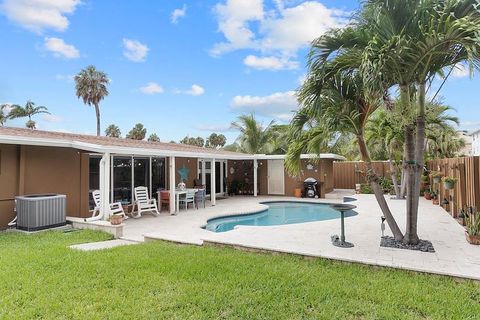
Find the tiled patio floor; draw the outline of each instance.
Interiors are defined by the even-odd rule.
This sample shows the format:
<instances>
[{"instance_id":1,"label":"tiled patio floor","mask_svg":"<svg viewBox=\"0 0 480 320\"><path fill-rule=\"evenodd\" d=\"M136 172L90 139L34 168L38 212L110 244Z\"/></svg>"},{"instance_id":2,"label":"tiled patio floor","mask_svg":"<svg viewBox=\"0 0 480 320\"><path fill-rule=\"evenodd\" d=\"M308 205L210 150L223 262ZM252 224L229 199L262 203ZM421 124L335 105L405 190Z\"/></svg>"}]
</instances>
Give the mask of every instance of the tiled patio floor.
<instances>
[{"instance_id":1,"label":"tiled patio floor","mask_svg":"<svg viewBox=\"0 0 480 320\"><path fill-rule=\"evenodd\" d=\"M146 239L158 239L200 245L209 242L312 256L413 270L475 279L480 280L480 246L472 246L466 242L463 228L448 213L438 206L433 206L430 201L420 200L419 218L418 225L420 238L432 241L436 253L427 253L398 249L383 248L379 246L381 234L380 220L381 212L373 195L356 195L357 215L346 219L346 230L347 240L354 243L356 247L348 249L335 247L331 244L330 235L339 233L340 220L331 220L297 224L265 227L239 226L234 230L222 233L214 233L201 228L208 219L222 215L254 212L266 208L258 202L273 200L300 200L295 198L279 197L235 197L217 201L217 206L199 210L190 209L186 212L182 210L177 216L163 215L159 217L144 216L140 219L130 219L126 221L123 239L139 241ZM387 200L401 228L405 225L404 200ZM340 200L330 199L314 200L314 202L334 202ZM390 234L387 226L386 234Z\"/></svg>"}]
</instances>

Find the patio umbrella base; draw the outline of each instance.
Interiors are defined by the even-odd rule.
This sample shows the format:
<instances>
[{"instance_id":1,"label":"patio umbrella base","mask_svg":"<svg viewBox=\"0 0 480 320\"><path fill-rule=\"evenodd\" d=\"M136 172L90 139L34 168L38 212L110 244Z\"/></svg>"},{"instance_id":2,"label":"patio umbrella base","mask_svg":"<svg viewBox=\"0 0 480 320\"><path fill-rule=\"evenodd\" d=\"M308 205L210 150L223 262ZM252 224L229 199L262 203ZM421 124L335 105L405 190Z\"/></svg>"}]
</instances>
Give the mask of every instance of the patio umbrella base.
<instances>
[{"instance_id":1,"label":"patio umbrella base","mask_svg":"<svg viewBox=\"0 0 480 320\"><path fill-rule=\"evenodd\" d=\"M331 235L332 244L335 246L343 248L350 248L354 247L354 244L343 240L342 242L341 238L337 235L333 235L332 237Z\"/></svg>"}]
</instances>

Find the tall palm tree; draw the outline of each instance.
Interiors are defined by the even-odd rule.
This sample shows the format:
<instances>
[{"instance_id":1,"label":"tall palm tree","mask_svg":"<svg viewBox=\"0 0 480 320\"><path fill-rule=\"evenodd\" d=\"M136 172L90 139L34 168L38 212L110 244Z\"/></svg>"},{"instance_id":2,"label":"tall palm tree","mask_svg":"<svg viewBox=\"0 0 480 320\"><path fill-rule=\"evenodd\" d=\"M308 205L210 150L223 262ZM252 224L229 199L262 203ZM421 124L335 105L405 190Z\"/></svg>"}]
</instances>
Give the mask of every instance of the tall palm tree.
<instances>
[{"instance_id":1,"label":"tall palm tree","mask_svg":"<svg viewBox=\"0 0 480 320\"><path fill-rule=\"evenodd\" d=\"M443 74L445 69L452 69L459 63L467 61L473 66L479 66L480 43L477 36L480 30L480 9L476 0L447 1L443 0L368 0L364 5L361 16L361 23L375 35L365 49L361 67L367 84L384 89L398 86L400 90L400 102L399 107L412 112L413 119L405 126L406 146L406 168L408 173L407 204L407 223L404 243L417 243L419 239L417 233L418 197L420 186L420 178L424 164L425 146L425 128L426 96L429 85L438 73Z\"/></svg>"},{"instance_id":2,"label":"tall palm tree","mask_svg":"<svg viewBox=\"0 0 480 320\"><path fill-rule=\"evenodd\" d=\"M101 100L109 94L107 86L109 84L109 80L107 76L104 72L98 71L92 64L86 68L81 70L74 78L76 85L76 96L83 99L84 104L92 105L95 107L96 117L97 136L100 136L100 113L99 104Z\"/></svg>"},{"instance_id":3,"label":"tall palm tree","mask_svg":"<svg viewBox=\"0 0 480 320\"><path fill-rule=\"evenodd\" d=\"M236 141L239 151L252 154L258 154L263 153L268 154L273 151L272 138L273 133L272 128L274 124L273 120L265 127L255 119L253 112L252 114L239 116L237 120L231 124L232 128L239 130L240 134Z\"/></svg>"},{"instance_id":4,"label":"tall palm tree","mask_svg":"<svg viewBox=\"0 0 480 320\"><path fill-rule=\"evenodd\" d=\"M12 119L28 117L28 121L26 123L26 127L32 130L36 128L36 122L32 120L32 116L39 114L51 114L47 111L48 109L44 106L35 106L35 103L29 100L24 107L17 105L12 105L7 118Z\"/></svg>"}]
</instances>

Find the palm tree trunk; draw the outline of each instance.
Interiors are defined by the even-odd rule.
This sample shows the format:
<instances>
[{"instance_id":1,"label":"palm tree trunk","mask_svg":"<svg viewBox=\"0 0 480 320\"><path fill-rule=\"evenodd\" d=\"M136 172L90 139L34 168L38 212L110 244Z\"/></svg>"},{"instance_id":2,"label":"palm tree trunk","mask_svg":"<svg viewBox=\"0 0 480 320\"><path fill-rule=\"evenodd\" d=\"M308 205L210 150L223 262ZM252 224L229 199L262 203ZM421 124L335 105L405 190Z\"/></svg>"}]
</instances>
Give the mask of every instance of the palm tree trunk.
<instances>
[{"instance_id":1,"label":"palm tree trunk","mask_svg":"<svg viewBox=\"0 0 480 320\"><path fill-rule=\"evenodd\" d=\"M379 178L374 169L368 151L362 132L357 135L357 141L362 159L365 163L367 171L367 178L374 192L376 199L389 226L395 239L399 240L403 239L403 235L396 222L389 208L384 196L383 191L379 183Z\"/></svg>"},{"instance_id":2,"label":"palm tree trunk","mask_svg":"<svg viewBox=\"0 0 480 320\"><path fill-rule=\"evenodd\" d=\"M418 243L419 239L417 231L418 211L420 187L420 180L424 164L425 128L425 83L420 83L417 90L418 100L418 109L416 122L415 149L414 157L412 165L413 181L410 185L413 189L409 197L410 199L411 205L407 207L407 225L404 240L405 243L414 244Z\"/></svg>"},{"instance_id":3,"label":"palm tree trunk","mask_svg":"<svg viewBox=\"0 0 480 320\"><path fill-rule=\"evenodd\" d=\"M97 122L96 124L97 136L100 136L100 112L98 103L95 103L94 106L95 106L96 118L96 122Z\"/></svg>"},{"instance_id":4,"label":"palm tree trunk","mask_svg":"<svg viewBox=\"0 0 480 320\"><path fill-rule=\"evenodd\" d=\"M391 177L394 188L395 194L397 199L401 199L400 188L398 184L397 178L397 174L398 174L397 168L393 162L391 155L389 161Z\"/></svg>"},{"instance_id":5,"label":"palm tree trunk","mask_svg":"<svg viewBox=\"0 0 480 320\"><path fill-rule=\"evenodd\" d=\"M406 188L407 192L406 203L406 233L403 240L404 242L409 243L414 240L411 232L413 228L412 223L416 222L416 219L412 219L412 213L414 212L415 200L415 170L416 164L414 159L415 155L415 149L413 129L412 125L408 125L405 129L405 140L406 150L404 166L404 170L406 174ZM418 242L418 238L416 241Z\"/></svg>"}]
</instances>

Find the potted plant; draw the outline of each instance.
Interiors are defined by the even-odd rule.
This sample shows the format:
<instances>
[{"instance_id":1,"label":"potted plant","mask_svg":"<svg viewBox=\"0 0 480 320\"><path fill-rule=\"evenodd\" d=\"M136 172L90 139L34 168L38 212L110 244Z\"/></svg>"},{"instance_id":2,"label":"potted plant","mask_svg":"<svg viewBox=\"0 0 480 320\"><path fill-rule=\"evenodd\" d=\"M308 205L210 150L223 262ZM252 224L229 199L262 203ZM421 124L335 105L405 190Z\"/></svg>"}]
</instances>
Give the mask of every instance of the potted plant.
<instances>
[{"instance_id":1,"label":"potted plant","mask_svg":"<svg viewBox=\"0 0 480 320\"><path fill-rule=\"evenodd\" d=\"M439 203L437 194L435 192L431 192L430 197L431 195L432 202L434 205L438 205Z\"/></svg>"},{"instance_id":2,"label":"potted plant","mask_svg":"<svg viewBox=\"0 0 480 320\"><path fill-rule=\"evenodd\" d=\"M422 176L421 174L421 189L425 189L429 184L429 179L428 175L423 174Z\"/></svg>"},{"instance_id":3,"label":"potted plant","mask_svg":"<svg viewBox=\"0 0 480 320\"><path fill-rule=\"evenodd\" d=\"M119 214L114 214L110 216L109 220L112 225L119 225L123 223L124 217L123 215Z\"/></svg>"},{"instance_id":4,"label":"potted plant","mask_svg":"<svg viewBox=\"0 0 480 320\"><path fill-rule=\"evenodd\" d=\"M458 215L456 219L459 224L463 226L465 226L465 212L463 208L460 213Z\"/></svg>"},{"instance_id":5,"label":"potted plant","mask_svg":"<svg viewBox=\"0 0 480 320\"><path fill-rule=\"evenodd\" d=\"M432 199L430 190L425 190L424 193L424 197L426 200L430 200Z\"/></svg>"},{"instance_id":6,"label":"potted plant","mask_svg":"<svg viewBox=\"0 0 480 320\"><path fill-rule=\"evenodd\" d=\"M433 180L433 183L440 183L441 178L443 174L440 172L433 172L432 171L431 176Z\"/></svg>"},{"instance_id":7,"label":"potted plant","mask_svg":"<svg viewBox=\"0 0 480 320\"><path fill-rule=\"evenodd\" d=\"M443 177L442 179L444 184L444 188L448 190L449 190L453 189L457 180L457 178L451 177Z\"/></svg>"},{"instance_id":8,"label":"potted plant","mask_svg":"<svg viewBox=\"0 0 480 320\"><path fill-rule=\"evenodd\" d=\"M465 222L466 228L465 235L467 240L470 244L479 245L480 245L480 217L478 217L479 213L473 214L473 212L472 212L465 218Z\"/></svg>"}]
</instances>

